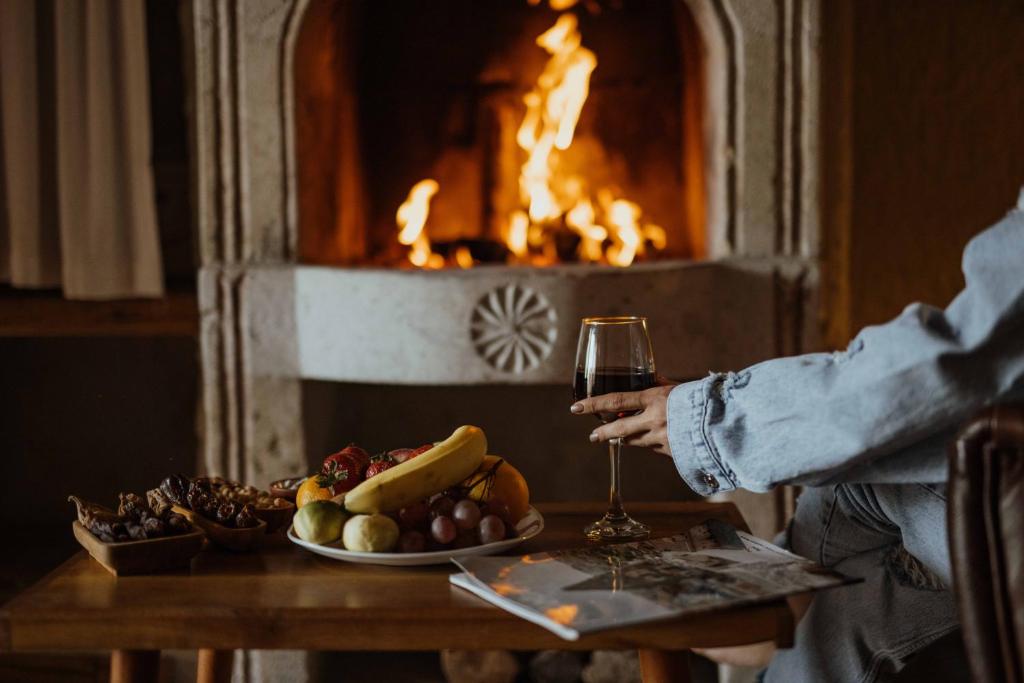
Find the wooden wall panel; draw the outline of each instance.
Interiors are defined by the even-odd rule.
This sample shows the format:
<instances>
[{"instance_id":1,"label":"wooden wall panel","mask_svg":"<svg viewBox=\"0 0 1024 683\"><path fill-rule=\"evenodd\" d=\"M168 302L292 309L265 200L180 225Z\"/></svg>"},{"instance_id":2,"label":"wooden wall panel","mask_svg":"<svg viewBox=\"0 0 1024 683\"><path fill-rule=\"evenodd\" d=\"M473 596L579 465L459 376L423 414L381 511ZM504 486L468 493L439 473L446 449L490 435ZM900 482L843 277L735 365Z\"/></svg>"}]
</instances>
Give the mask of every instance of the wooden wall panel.
<instances>
[{"instance_id":1,"label":"wooden wall panel","mask_svg":"<svg viewBox=\"0 0 1024 683\"><path fill-rule=\"evenodd\" d=\"M823 28L826 54L825 95L825 159L827 240L828 306L825 312L830 343L841 346L863 326L882 322L896 315L908 303L918 300L943 306L963 287L959 258L966 241L1010 210L1024 181L1024 40L1024 4L1007 0L964 2L953 0L846 0L832 5Z\"/></svg>"}]
</instances>

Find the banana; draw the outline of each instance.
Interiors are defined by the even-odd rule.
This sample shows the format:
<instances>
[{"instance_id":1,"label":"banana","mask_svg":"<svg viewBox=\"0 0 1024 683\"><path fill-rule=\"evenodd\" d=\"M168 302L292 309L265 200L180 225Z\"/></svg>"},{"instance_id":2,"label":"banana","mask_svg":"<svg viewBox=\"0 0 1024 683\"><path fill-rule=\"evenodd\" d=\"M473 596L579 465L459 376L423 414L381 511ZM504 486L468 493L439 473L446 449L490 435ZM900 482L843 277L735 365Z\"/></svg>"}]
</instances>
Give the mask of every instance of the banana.
<instances>
[{"instance_id":1,"label":"banana","mask_svg":"<svg viewBox=\"0 0 1024 683\"><path fill-rule=\"evenodd\" d=\"M349 512L364 514L397 510L461 482L479 467L487 450L487 441L483 431L478 427L466 425L458 428L445 440L418 456L384 471L358 485L347 493L344 500L345 507Z\"/></svg>"}]
</instances>

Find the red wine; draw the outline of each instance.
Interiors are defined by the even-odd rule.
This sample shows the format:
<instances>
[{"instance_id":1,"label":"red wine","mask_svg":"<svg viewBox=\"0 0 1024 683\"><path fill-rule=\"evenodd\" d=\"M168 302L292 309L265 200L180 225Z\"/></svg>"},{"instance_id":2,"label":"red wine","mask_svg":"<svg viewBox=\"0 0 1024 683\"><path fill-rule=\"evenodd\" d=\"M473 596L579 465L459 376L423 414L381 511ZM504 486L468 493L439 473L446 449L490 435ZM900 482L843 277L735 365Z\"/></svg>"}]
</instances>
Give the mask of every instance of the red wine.
<instances>
[{"instance_id":1,"label":"red wine","mask_svg":"<svg viewBox=\"0 0 1024 683\"><path fill-rule=\"evenodd\" d=\"M656 385L656 377L654 372L640 368L616 367L601 367L588 374L583 369L577 369L574 381L574 401L610 393L640 391ZM602 422L607 423L619 418L635 414L640 411L630 410L617 413L599 413L598 417Z\"/></svg>"}]
</instances>

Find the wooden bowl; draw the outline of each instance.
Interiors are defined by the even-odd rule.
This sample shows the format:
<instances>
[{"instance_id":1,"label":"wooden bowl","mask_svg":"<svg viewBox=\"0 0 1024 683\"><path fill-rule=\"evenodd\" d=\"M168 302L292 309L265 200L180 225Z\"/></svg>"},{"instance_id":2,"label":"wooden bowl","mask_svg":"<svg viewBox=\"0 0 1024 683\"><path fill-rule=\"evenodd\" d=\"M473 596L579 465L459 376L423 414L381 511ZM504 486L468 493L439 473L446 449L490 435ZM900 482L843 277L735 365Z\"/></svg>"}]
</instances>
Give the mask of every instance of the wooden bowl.
<instances>
[{"instance_id":1,"label":"wooden bowl","mask_svg":"<svg viewBox=\"0 0 1024 683\"><path fill-rule=\"evenodd\" d=\"M297 508L293 502L289 501L285 507L265 508L255 507L255 516L260 519L266 522L266 533L273 533L281 529L289 526Z\"/></svg>"},{"instance_id":2,"label":"wooden bowl","mask_svg":"<svg viewBox=\"0 0 1024 683\"><path fill-rule=\"evenodd\" d=\"M172 510L185 516L197 527L203 530L210 541L222 548L237 552L242 552L254 550L260 546L267 532L267 523L261 519L257 518L258 523L255 527L241 528L230 528L209 519L190 509L175 505Z\"/></svg>"},{"instance_id":3,"label":"wooden bowl","mask_svg":"<svg viewBox=\"0 0 1024 683\"><path fill-rule=\"evenodd\" d=\"M269 490L272 496L285 499L291 502L295 502L298 490L301 485L308 477L295 477L293 478L279 480L271 483Z\"/></svg>"},{"instance_id":4,"label":"wooden bowl","mask_svg":"<svg viewBox=\"0 0 1024 683\"><path fill-rule=\"evenodd\" d=\"M89 553L99 563L116 576L148 574L189 568L191 559L202 549L205 535L201 528L195 527L188 533L143 540L108 543L101 540L76 520L73 524L73 532L76 539Z\"/></svg>"}]
</instances>

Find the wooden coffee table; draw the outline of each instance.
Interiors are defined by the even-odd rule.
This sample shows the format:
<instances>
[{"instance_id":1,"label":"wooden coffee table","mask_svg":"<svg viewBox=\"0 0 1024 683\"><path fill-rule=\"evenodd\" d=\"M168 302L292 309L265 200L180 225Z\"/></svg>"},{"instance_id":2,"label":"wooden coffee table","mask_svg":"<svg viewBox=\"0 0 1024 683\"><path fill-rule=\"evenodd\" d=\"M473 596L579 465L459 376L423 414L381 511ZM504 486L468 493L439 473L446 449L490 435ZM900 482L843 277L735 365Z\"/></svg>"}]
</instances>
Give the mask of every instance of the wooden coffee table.
<instances>
[{"instance_id":1,"label":"wooden coffee table","mask_svg":"<svg viewBox=\"0 0 1024 683\"><path fill-rule=\"evenodd\" d=\"M686 651L693 647L717 647L773 640L783 647L791 645L794 624L785 600L706 615L606 631L568 642L535 625L505 612L447 583L453 567L392 567L346 564L304 552L278 534L259 552L242 555L207 549L194 560L191 573L115 578L83 552L75 555L35 585L13 598L0 611L0 650L21 652L44 650L112 650L111 681L155 680L159 649L199 649L199 681L229 680L232 649L343 650L638 649L645 682L686 680ZM656 536L676 533L712 517L746 528L736 507L726 503L688 502L629 505L630 512L651 525ZM546 519L546 530L514 552L536 552L584 544L580 529L604 510L600 504L551 504L538 506Z\"/></svg>"}]
</instances>

